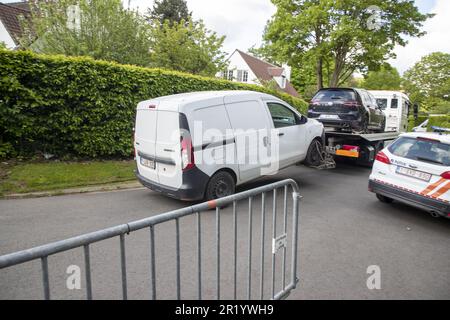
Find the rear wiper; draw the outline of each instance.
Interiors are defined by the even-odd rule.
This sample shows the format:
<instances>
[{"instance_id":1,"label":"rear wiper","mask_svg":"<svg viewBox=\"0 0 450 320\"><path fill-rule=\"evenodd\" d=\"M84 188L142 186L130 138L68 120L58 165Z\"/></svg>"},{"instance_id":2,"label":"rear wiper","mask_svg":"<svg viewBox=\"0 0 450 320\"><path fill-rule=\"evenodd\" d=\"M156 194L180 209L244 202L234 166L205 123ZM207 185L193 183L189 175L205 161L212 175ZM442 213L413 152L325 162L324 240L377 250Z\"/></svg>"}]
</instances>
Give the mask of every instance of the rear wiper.
<instances>
[{"instance_id":1,"label":"rear wiper","mask_svg":"<svg viewBox=\"0 0 450 320\"><path fill-rule=\"evenodd\" d=\"M417 161L418 160L426 161L439 164L443 165L444 163L440 161L427 158L423 157L417 157Z\"/></svg>"}]
</instances>

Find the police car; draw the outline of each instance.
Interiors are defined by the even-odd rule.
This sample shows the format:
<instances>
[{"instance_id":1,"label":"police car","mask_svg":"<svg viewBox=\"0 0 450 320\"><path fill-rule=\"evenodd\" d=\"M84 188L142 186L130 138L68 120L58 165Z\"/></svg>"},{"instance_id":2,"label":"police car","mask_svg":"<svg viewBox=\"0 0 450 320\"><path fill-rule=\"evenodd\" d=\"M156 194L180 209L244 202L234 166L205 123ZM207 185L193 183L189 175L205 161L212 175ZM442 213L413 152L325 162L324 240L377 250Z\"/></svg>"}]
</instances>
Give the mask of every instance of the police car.
<instances>
[{"instance_id":1,"label":"police car","mask_svg":"<svg viewBox=\"0 0 450 320\"><path fill-rule=\"evenodd\" d=\"M390 145L377 154L369 181L369 191L374 192L381 202L390 203L397 200L427 211L434 217L445 217L450 218L450 135L442 135L435 133L404 133Z\"/></svg>"}]
</instances>

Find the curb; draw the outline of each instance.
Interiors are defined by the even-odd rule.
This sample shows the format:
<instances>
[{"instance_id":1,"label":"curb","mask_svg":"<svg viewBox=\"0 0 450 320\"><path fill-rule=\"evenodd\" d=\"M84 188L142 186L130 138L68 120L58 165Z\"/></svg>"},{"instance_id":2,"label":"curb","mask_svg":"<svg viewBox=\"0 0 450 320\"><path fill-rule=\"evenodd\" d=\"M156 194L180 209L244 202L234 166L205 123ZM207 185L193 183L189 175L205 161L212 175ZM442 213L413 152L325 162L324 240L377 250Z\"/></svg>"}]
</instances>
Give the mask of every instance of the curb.
<instances>
[{"instance_id":1,"label":"curb","mask_svg":"<svg viewBox=\"0 0 450 320\"><path fill-rule=\"evenodd\" d=\"M45 191L34 192L28 193L20 193L3 195L0 199L17 199L34 198L55 196L86 193L101 192L116 191L120 190L137 189L145 189L139 182L135 181L129 181L131 182L113 183L112 184L96 185L83 187L64 189Z\"/></svg>"}]
</instances>

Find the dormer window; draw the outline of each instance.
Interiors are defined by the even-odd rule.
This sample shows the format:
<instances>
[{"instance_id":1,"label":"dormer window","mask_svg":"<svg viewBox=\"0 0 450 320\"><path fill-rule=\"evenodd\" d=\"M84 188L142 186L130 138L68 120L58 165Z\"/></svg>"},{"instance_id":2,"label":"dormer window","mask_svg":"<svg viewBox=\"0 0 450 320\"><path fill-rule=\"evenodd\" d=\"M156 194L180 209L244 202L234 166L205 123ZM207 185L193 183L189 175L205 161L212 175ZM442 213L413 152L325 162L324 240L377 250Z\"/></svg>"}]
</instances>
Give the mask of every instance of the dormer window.
<instances>
[{"instance_id":1,"label":"dormer window","mask_svg":"<svg viewBox=\"0 0 450 320\"><path fill-rule=\"evenodd\" d=\"M287 76L283 75L281 77L281 87L282 89L286 88L286 77Z\"/></svg>"}]
</instances>

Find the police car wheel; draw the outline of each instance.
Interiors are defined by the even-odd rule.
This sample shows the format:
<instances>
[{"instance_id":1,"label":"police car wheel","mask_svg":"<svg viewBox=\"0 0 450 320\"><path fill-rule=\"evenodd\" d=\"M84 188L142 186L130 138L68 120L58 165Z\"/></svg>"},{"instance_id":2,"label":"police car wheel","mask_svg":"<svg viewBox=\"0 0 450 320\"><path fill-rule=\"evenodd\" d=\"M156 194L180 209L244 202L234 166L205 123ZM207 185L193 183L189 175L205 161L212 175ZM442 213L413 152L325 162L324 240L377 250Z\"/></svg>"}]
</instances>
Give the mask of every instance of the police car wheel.
<instances>
[{"instance_id":1,"label":"police car wheel","mask_svg":"<svg viewBox=\"0 0 450 320\"><path fill-rule=\"evenodd\" d=\"M376 194L376 196L380 202L385 203L392 203L394 200L391 198L378 194Z\"/></svg>"}]
</instances>

